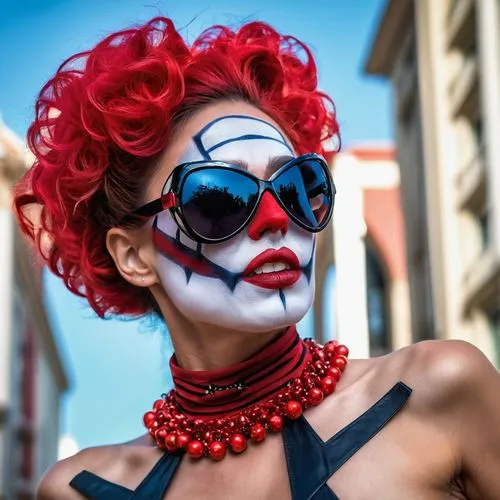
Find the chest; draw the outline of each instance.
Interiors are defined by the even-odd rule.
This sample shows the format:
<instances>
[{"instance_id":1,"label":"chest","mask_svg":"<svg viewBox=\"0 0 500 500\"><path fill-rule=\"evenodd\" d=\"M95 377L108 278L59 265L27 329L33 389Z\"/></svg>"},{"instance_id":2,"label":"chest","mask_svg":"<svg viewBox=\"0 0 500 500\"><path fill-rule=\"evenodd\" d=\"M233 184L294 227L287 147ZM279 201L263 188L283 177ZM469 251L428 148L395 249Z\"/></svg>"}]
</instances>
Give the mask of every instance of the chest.
<instances>
[{"instance_id":1,"label":"chest","mask_svg":"<svg viewBox=\"0 0 500 500\"><path fill-rule=\"evenodd\" d=\"M114 488L115 497L105 496L106 500L113 498L148 498L173 500L189 498L204 500L222 499L346 500L381 498L388 499L421 499L464 498L452 492L451 479L455 474L452 450L443 432L408 403L410 390L404 383L398 383L366 411L366 397L341 396L307 412L307 419L303 416L283 428L282 434L271 434L260 444L251 443L242 455L229 454L220 462L203 459L195 461L186 456L163 455L145 479L137 486L138 478L132 480L132 475L144 473L132 466L124 477L122 469L117 485L101 480L100 487ZM90 492L88 484L78 491ZM101 500L102 496L88 496L97 500ZM123 486L130 488L123 492Z\"/></svg>"},{"instance_id":2,"label":"chest","mask_svg":"<svg viewBox=\"0 0 500 500\"><path fill-rule=\"evenodd\" d=\"M403 413L351 454L342 440L335 441L338 435L329 444L334 451L329 457L322 452L325 441L312 426L312 439L316 441L314 449L307 449L308 440L304 435L293 436L292 446L286 436L276 436L262 444L252 446L244 456L233 457L220 463L183 461L166 495L166 500L175 500L189 498L210 499L264 499L323 500L332 499L349 500L383 498L388 500L405 498L409 500L420 498L433 499L453 498L450 494L449 480L452 474L450 467L451 459L445 442L431 429ZM307 433L302 426L294 426L299 434Z\"/></svg>"}]
</instances>

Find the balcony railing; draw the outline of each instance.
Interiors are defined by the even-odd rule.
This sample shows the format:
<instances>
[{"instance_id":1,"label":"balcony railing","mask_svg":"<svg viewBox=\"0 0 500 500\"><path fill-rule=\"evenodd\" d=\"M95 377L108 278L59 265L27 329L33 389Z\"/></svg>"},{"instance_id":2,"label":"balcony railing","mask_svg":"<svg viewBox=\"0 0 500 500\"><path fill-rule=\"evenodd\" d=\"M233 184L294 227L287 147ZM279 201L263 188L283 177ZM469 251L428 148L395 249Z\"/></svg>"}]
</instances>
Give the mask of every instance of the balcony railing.
<instances>
[{"instance_id":1,"label":"balcony railing","mask_svg":"<svg viewBox=\"0 0 500 500\"><path fill-rule=\"evenodd\" d=\"M465 272L462 279L463 287L462 299L463 311L466 315L472 308L479 308L486 310L498 303L498 291L500 288L500 257L493 247L489 245L478 257Z\"/></svg>"},{"instance_id":2,"label":"balcony railing","mask_svg":"<svg viewBox=\"0 0 500 500\"><path fill-rule=\"evenodd\" d=\"M468 209L474 211L478 210L483 205L486 194L486 177L484 159L484 152L482 146L478 146L476 153L459 169L456 179L456 196L457 206L461 209Z\"/></svg>"},{"instance_id":3,"label":"balcony railing","mask_svg":"<svg viewBox=\"0 0 500 500\"><path fill-rule=\"evenodd\" d=\"M475 9L474 0L453 0L450 5L450 9L448 13L448 23L447 27L448 33L448 43L450 47L452 47L464 50L475 38Z\"/></svg>"},{"instance_id":4,"label":"balcony railing","mask_svg":"<svg viewBox=\"0 0 500 500\"><path fill-rule=\"evenodd\" d=\"M478 62L476 55L470 55L464 59L464 63L449 87L449 92L451 109L454 116L464 115L470 117L474 116L479 104L479 85Z\"/></svg>"}]
</instances>

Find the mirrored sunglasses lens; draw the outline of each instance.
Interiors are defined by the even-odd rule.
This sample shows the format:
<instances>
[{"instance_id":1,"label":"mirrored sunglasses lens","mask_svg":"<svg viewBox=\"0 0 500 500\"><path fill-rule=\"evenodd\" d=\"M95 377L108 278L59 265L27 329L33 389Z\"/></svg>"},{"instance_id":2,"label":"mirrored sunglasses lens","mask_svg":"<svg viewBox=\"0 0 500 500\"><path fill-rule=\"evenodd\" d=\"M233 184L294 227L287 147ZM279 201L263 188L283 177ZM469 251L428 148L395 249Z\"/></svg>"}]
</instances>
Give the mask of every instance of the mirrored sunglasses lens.
<instances>
[{"instance_id":1,"label":"mirrored sunglasses lens","mask_svg":"<svg viewBox=\"0 0 500 500\"><path fill-rule=\"evenodd\" d=\"M333 202L332 187L330 180L319 160L311 159L302 162L284 171L273 183L277 194L289 213L307 227L313 229L320 227L325 221L329 214Z\"/></svg>"},{"instance_id":2,"label":"mirrored sunglasses lens","mask_svg":"<svg viewBox=\"0 0 500 500\"><path fill-rule=\"evenodd\" d=\"M185 221L195 233L206 239L214 241L224 239L240 229L249 217L256 203L259 189L258 183L245 175L236 171L214 167L199 169L187 174L182 189L180 202Z\"/></svg>"}]
</instances>

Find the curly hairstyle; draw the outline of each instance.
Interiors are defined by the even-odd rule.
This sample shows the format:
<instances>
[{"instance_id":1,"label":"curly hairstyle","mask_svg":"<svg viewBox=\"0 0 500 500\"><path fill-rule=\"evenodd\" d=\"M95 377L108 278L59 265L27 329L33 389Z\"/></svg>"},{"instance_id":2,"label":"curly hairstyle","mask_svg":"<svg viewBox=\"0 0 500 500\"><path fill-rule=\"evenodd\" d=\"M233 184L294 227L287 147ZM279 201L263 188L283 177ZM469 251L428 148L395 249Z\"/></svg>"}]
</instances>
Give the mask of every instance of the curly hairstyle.
<instances>
[{"instance_id":1,"label":"curly hairstyle","mask_svg":"<svg viewBox=\"0 0 500 500\"><path fill-rule=\"evenodd\" d=\"M35 245L52 272L61 277L70 291L86 299L101 318L109 314L142 315L156 308L149 290L132 285L121 277L106 247L106 232L140 204L144 182L175 129L202 106L219 99L239 99L255 105L279 123L298 151L324 153L325 141L335 137L340 144L334 105L329 97L317 89L317 69L310 50L294 37L282 35L266 24L259 22L247 23L235 31L223 26L214 26L205 31L188 47L169 19L158 17L142 26L112 34L88 51L77 54L66 60L42 89L36 102L35 118L28 132L28 144L35 156L34 164L17 185L14 194L14 208L22 230ZM32 206L37 208L38 216L34 222Z\"/></svg>"}]
</instances>

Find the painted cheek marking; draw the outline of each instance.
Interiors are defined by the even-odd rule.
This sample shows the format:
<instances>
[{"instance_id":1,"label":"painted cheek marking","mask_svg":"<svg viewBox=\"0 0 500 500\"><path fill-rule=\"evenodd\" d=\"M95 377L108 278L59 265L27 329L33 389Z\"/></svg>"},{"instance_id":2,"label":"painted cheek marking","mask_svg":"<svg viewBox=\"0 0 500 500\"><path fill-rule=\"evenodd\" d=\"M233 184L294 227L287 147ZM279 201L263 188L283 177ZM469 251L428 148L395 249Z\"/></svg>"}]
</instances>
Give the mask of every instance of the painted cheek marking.
<instances>
[{"instance_id":1,"label":"painted cheek marking","mask_svg":"<svg viewBox=\"0 0 500 500\"><path fill-rule=\"evenodd\" d=\"M286 298L282 289L280 289L279 292L279 296L282 303L284 309L286 310Z\"/></svg>"},{"instance_id":2,"label":"painted cheek marking","mask_svg":"<svg viewBox=\"0 0 500 500\"><path fill-rule=\"evenodd\" d=\"M195 250L183 244L180 240L180 230L178 230L177 235L175 239L165 233L158 227L156 218L153 225L153 238L154 244L160 253L184 269L186 276L187 284L193 272L206 277L221 279L232 292L242 277L242 273L234 273L214 263L202 255L200 249L201 245Z\"/></svg>"}]
</instances>

